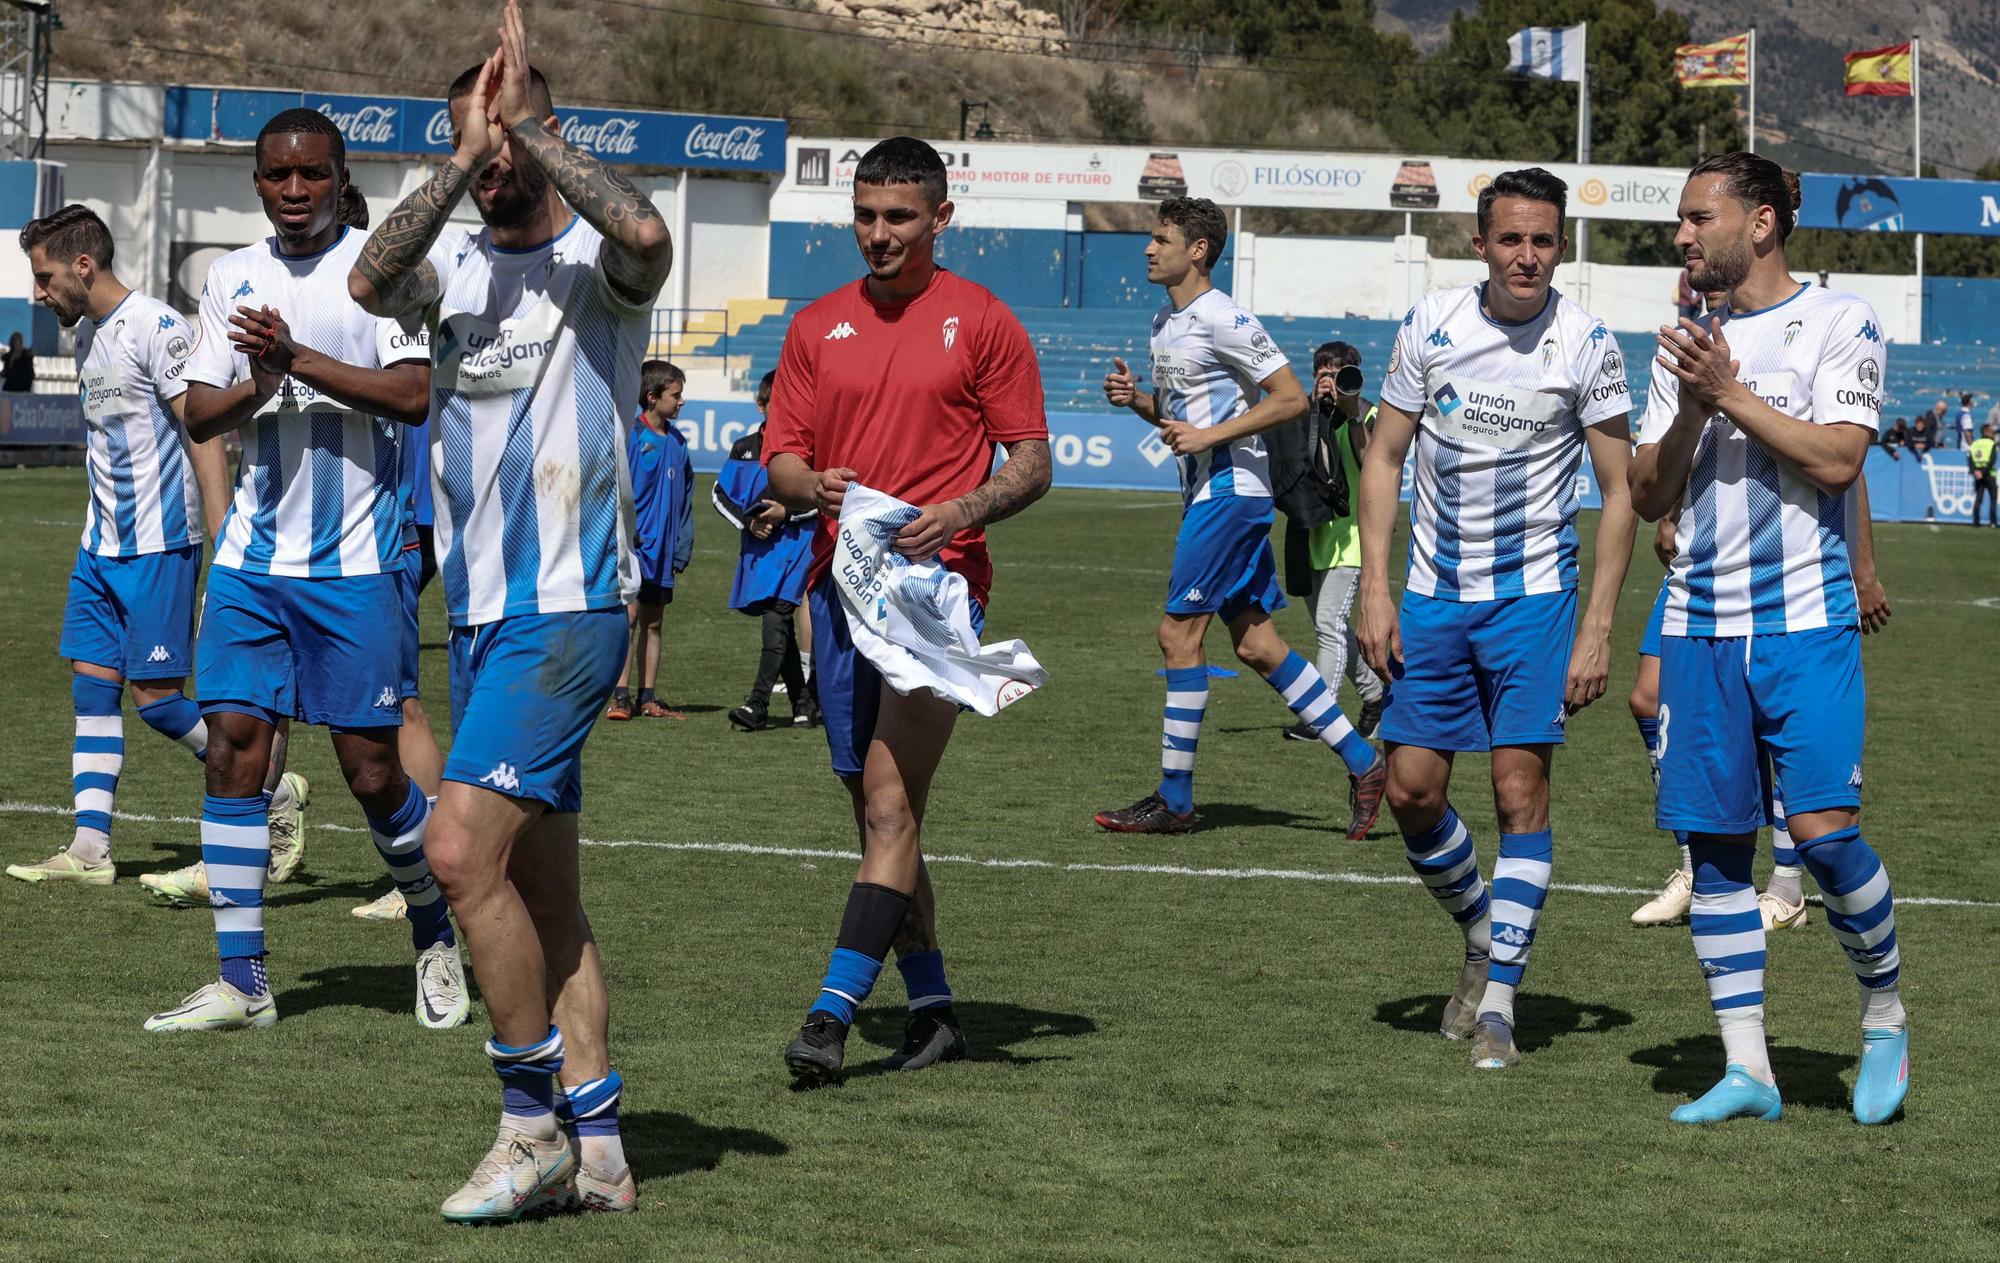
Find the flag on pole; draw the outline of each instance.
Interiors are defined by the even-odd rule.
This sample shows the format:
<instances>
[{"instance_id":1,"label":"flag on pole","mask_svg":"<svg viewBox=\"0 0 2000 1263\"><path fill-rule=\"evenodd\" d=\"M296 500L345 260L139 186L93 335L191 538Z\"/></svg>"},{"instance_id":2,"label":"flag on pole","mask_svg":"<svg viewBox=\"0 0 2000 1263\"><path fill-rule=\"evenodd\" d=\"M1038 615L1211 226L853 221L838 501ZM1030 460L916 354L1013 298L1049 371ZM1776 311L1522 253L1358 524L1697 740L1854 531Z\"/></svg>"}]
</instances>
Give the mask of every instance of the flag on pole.
<instances>
[{"instance_id":1,"label":"flag on pole","mask_svg":"<svg viewBox=\"0 0 2000 1263\"><path fill-rule=\"evenodd\" d=\"M1585 27L1579 25L1566 28L1531 27L1519 31L1508 40L1509 63L1506 69L1511 73L1552 80L1579 81L1584 77L1583 43Z\"/></svg>"},{"instance_id":2,"label":"flag on pole","mask_svg":"<svg viewBox=\"0 0 2000 1263\"><path fill-rule=\"evenodd\" d=\"M1912 73L1913 61L1911 44L1907 43L1848 54L1845 58L1845 95L1912 96Z\"/></svg>"},{"instance_id":3,"label":"flag on pole","mask_svg":"<svg viewBox=\"0 0 2000 1263\"><path fill-rule=\"evenodd\" d=\"M1706 44L1690 44L1677 47L1675 51L1677 81L1683 88L1744 86L1750 82L1749 33L1742 34Z\"/></svg>"}]
</instances>

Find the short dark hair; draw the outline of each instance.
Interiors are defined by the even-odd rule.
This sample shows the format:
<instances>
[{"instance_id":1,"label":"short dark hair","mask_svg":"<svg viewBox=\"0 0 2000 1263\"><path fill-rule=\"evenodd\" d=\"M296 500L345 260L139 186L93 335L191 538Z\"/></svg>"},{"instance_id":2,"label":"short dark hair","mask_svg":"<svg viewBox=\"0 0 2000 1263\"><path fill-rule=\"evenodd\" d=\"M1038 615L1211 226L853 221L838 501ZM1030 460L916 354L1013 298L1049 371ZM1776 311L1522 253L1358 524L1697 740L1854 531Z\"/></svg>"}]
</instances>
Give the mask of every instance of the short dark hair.
<instances>
[{"instance_id":1,"label":"short dark hair","mask_svg":"<svg viewBox=\"0 0 2000 1263\"><path fill-rule=\"evenodd\" d=\"M342 190L337 208L337 220L341 225L357 229L368 229L370 222L370 212L366 198L351 183Z\"/></svg>"},{"instance_id":2,"label":"short dark hair","mask_svg":"<svg viewBox=\"0 0 2000 1263\"><path fill-rule=\"evenodd\" d=\"M648 400L663 391L672 383L685 383L685 372L667 360L659 359L648 359L641 364L641 400Z\"/></svg>"},{"instance_id":3,"label":"short dark hair","mask_svg":"<svg viewBox=\"0 0 2000 1263\"><path fill-rule=\"evenodd\" d=\"M762 395L774 391L774 386L776 374L774 370L768 370L762 377L757 388L757 394Z\"/></svg>"},{"instance_id":4,"label":"short dark hair","mask_svg":"<svg viewBox=\"0 0 2000 1263\"><path fill-rule=\"evenodd\" d=\"M1489 232L1492 206L1500 197L1515 197L1554 205L1558 212L1558 233L1561 234L1566 213L1567 184L1544 168L1532 167L1501 172L1478 194L1477 217L1478 232L1482 238Z\"/></svg>"},{"instance_id":5,"label":"short dark hair","mask_svg":"<svg viewBox=\"0 0 2000 1263\"><path fill-rule=\"evenodd\" d=\"M896 184L917 184L931 207L940 205L949 196L945 161L935 148L926 142L910 136L895 136L877 143L864 154L855 168L854 183L881 186Z\"/></svg>"},{"instance_id":6,"label":"short dark hair","mask_svg":"<svg viewBox=\"0 0 2000 1263\"><path fill-rule=\"evenodd\" d=\"M39 245L43 248L45 257L67 263L79 256L89 255L100 268L109 269L113 265L115 246L111 233L102 219L86 205L71 203L46 216L32 220L20 230L19 239L24 255Z\"/></svg>"},{"instance_id":7,"label":"short dark hair","mask_svg":"<svg viewBox=\"0 0 2000 1263\"><path fill-rule=\"evenodd\" d=\"M548 81L539 69L531 65L529 69L531 102L539 112L539 117L548 117L555 113ZM472 66L459 74L451 83L447 92L447 103L452 102L469 95L474 90L484 62Z\"/></svg>"},{"instance_id":8,"label":"short dark hair","mask_svg":"<svg viewBox=\"0 0 2000 1263\"><path fill-rule=\"evenodd\" d=\"M1361 358L1359 350L1345 341L1333 340L1323 344L1315 350L1312 361L1312 367L1315 374L1328 367L1360 366Z\"/></svg>"},{"instance_id":9,"label":"short dark hair","mask_svg":"<svg viewBox=\"0 0 2000 1263\"><path fill-rule=\"evenodd\" d=\"M1799 177L1768 158L1745 151L1733 151L1704 158L1690 170L1689 180L1706 175L1724 176L1723 188L1748 209L1769 204L1775 212L1780 244L1784 242L1795 227L1801 196Z\"/></svg>"},{"instance_id":10,"label":"short dark hair","mask_svg":"<svg viewBox=\"0 0 2000 1263\"><path fill-rule=\"evenodd\" d=\"M332 163L337 169L345 167L345 138L338 125L319 111L299 107L282 110L266 122L258 133L254 151L257 160L261 163L262 149L265 138L276 135L306 134L327 136L329 140Z\"/></svg>"},{"instance_id":11,"label":"short dark hair","mask_svg":"<svg viewBox=\"0 0 2000 1263\"><path fill-rule=\"evenodd\" d=\"M1184 238L1191 246L1196 240L1207 241L1208 247L1203 272L1212 271L1220 258L1228 237L1227 220L1220 208L1207 198L1175 197L1163 201L1158 212L1161 225L1173 225L1181 229Z\"/></svg>"}]
</instances>

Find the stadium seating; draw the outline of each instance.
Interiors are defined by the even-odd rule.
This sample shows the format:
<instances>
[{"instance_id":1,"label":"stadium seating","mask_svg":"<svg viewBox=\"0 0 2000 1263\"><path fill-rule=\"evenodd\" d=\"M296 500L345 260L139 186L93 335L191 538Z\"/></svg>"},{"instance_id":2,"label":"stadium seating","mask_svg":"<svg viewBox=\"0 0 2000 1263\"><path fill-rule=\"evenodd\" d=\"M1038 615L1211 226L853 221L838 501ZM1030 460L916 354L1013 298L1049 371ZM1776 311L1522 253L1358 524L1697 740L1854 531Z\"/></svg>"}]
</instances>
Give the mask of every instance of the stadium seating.
<instances>
[{"instance_id":1,"label":"stadium seating","mask_svg":"<svg viewBox=\"0 0 2000 1263\"><path fill-rule=\"evenodd\" d=\"M1148 313L1125 309L1069 309L1025 308L1018 310L1040 357L1049 410L1104 412L1101 382L1112 356L1122 356L1143 373L1148 335ZM2000 346L1895 344L1891 349L1885 417L1916 416L1949 392L1984 392L1976 415L1983 421L1986 407L2000 396ZM804 303L748 299L731 305L725 337L719 319L713 332L692 334L675 343L675 354L700 357L727 356L748 383L775 366L789 319ZM1386 362L1397 323L1391 320L1265 317L1266 328L1295 363L1304 364L1315 346L1337 337L1357 345L1372 378ZM1651 332L1619 331L1635 398L1644 399L1651 366Z\"/></svg>"}]
</instances>

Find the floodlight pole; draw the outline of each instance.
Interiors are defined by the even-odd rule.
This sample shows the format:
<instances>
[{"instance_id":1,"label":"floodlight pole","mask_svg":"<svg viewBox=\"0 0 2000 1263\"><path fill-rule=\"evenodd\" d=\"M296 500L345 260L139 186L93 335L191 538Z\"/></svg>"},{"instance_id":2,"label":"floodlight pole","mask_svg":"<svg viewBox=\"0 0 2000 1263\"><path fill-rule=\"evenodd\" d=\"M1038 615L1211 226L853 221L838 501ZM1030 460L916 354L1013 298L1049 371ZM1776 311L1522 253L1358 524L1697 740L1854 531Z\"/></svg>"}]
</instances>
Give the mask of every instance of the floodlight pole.
<instances>
[{"instance_id":1,"label":"floodlight pole","mask_svg":"<svg viewBox=\"0 0 2000 1263\"><path fill-rule=\"evenodd\" d=\"M1756 149L1756 27L1754 23L1749 27L1746 48L1748 64L1748 83L1746 125L1747 151L1754 154Z\"/></svg>"},{"instance_id":2,"label":"floodlight pole","mask_svg":"<svg viewBox=\"0 0 2000 1263\"><path fill-rule=\"evenodd\" d=\"M1579 26L1580 33L1578 52L1579 73L1578 82L1578 128L1576 146L1576 161L1580 166L1590 163L1590 137L1591 119L1587 47L1588 23ZM1588 220L1579 217L1576 222L1577 255L1576 262L1581 265L1588 262L1589 238Z\"/></svg>"},{"instance_id":3,"label":"floodlight pole","mask_svg":"<svg viewBox=\"0 0 2000 1263\"><path fill-rule=\"evenodd\" d=\"M1921 156L1921 86L1920 37L1913 35L1910 42L1911 58L1911 79L1913 111L1913 175L1920 180L1923 176ZM1925 271L1924 246L1924 235L1920 230L1915 237L1915 266L1918 289L1919 312L1922 308L1922 289ZM1920 328L1917 341L1922 341L1922 333Z\"/></svg>"}]
</instances>

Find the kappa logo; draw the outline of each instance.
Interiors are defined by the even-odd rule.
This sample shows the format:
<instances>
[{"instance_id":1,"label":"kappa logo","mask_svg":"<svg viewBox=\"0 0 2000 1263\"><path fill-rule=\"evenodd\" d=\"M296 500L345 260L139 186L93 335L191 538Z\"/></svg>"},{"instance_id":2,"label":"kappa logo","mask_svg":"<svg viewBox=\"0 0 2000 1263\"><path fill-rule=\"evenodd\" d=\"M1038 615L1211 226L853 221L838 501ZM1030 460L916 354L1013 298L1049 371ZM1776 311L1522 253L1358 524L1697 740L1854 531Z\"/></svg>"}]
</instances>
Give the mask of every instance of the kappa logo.
<instances>
[{"instance_id":1,"label":"kappa logo","mask_svg":"<svg viewBox=\"0 0 2000 1263\"><path fill-rule=\"evenodd\" d=\"M849 322L843 321L838 324L824 336L824 340L842 340L857 336L857 331Z\"/></svg>"},{"instance_id":2,"label":"kappa logo","mask_svg":"<svg viewBox=\"0 0 2000 1263\"><path fill-rule=\"evenodd\" d=\"M1198 603L1204 599L1200 588L1197 586L1189 589L1182 598L1183 602Z\"/></svg>"},{"instance_id":3,"label":"kappa logo","mask_svg":"<svg viewBox=\"0 0 2000 1263\"><path fill-rule=\"evenodd\" d=\"M1251 321L1251 317L1246 313L1239 313L1234 318L1234 328L1240 329L1248 325Z\"/></svg>"},{"instance_id":4,"label":"kappa logo","mask_svg":"<svg viewBox=\"0 0 2000 1263\"><path fill-rule=\"evenodd\" d=\"M1452 340L1448 332L1442 329L1434 329L1427 339L1428 345L1439 348L1445 348L1453 345Z\"/></svg>"},{"instance_id":5,"label":"kappa logo","mask_svg":"<svg viewBox=\"0 0 2000 1263\"><path fill-rule=\"evenodd\" d=\"M232 300L241 298L252 295L255 291L249 279L244 279L232 295Z\"/></svg>"},{"instance_id":6,"label":"kappa logo","mask_svg":"<svg viewBox=\"0 0 2000 1263\"><path fill-rule=\"evenodd\" d=\"M1863 783L1863 773L1860 764L1854 764L1848 783L1849 787L1857 790L1861 788Z\"/></svg>"},{"instance_id":7,"label":"kappa logo","mask_svg":"<svg viewBox=\"0 0 2000 1263\"><path fill-rule=\"evenodd\" d=\"M1878 328L1871 322L1865 321L1855 337L1880 344L1882 340Z\"/></svg>"},{"instance_id":8,"label":"kappa logo","mask_svg":"<svg viewBox=\"0 0 2000 1263\"><path fill-rule=\"evenodd\" d=\"M171 315L162 315L159 319L158 328L163 331L174 327L176 323L176 319Z\"/></svg>"},{"instance_id":9,"label":"kappa logo","mask_svg":"<svg viewBox=\"0 0 2000 1263\"><path fill-rule=\"evenodd\" d=\"M209 895L209 901L212 908L225 908L242 906L234 899L222 892L211 887Z\"/></svg>"},{"instance_id":10,"label":"kappa logo","mask_svg":"<svg viewBox=\"0 0 2000 1263\"><path fill-rule=\"evenodd\" d=\"M1448 416L1463 405L1453 386L1447 383L1432 395L1440 417Z\"/></svg>"},{"instance_id":11,"label":"kappa logo","mask_svg":"<svg viewBox=\"0 0 2000 1263\"><path fill-rule=\"evenodd\" d=\"M1718 961L1702 961L1701 966L1704 974L1709 977L1717 977L1732 972L1732 968Z\"/></svg>"},{"instance_id":12,"label":"kappa logo","mask_svg":"<svg viewBox=\"0 0 2000 1263\"><path fill-rule=\"evenodd\" d=\"M944 347L948 352L953 348L960 322L960 318L954 315L945 319L942 326L942 334Z\"/></svg>"},{"instance_id":13,"label":"kappa logo","mask_svg":"<svg viewBox=\"0 0 2000 1263\"><path fill-rule=\"evenodd\" d=\"M1514 946L1524 946L1530 941L1530 937L1525 930L1516 926L1504 926L1492 935L1492 940Z\"/></svg>"},{"instance_id":14,"label":"kappa logo","mask_svg":"<svg viewBox=\"0 0 2000 1263\"><path fill-rule=\"evenodd\" d=\"M480 778L480 782L503 792L511 792L519 787L519 780L516 770L504 761Z\"/></svg>"},{"instance_id":15,"label":"kappa logo","mask_svg":"<svg viewBox=\"0 0 2000 1263\"><path fill-rule=\"evenodd\" d=\"M1609 336L1607 327L1601 323L1594 327L1589 336L1590 341L1593 347L1602 342Z\"/></svg>"},{"instance_id":16,"label":"kappa logo","mask_svg":"<svg viewBox=\"0 0 2000 1263\"><path fill-rule=\"evenodd\" d=\"M171 660L171 655L163 644L156 644L152 649L147 658L148 663L163 663Z\"/></svg>"},{"instance_id":17,"label":"kappa logo","mask_svg":"<svg viewBox=\"0 0 2000 1263\"><path fill-rule=\"evenodd\" d=\"M374 702L374 706L379 709L396 709L399 705L399 701L393 689L385 686Z\"/></svg>"}]
</instances>

